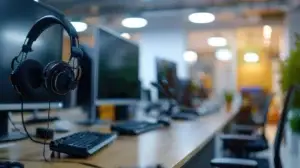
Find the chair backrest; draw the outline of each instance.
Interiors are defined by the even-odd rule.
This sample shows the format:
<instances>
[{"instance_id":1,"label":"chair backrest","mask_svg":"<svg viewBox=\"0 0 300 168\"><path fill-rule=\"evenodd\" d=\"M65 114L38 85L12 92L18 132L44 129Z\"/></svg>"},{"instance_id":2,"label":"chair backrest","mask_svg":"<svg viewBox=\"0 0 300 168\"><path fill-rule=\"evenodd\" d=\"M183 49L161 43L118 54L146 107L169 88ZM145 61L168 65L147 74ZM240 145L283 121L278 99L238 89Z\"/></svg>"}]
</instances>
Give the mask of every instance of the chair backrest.
<instances>
[{"instance_id":1,"label":"chair backrest","mask_svg":"<svg viewBox=\"0 0 300 168\"><path fill-rule=\"evenodd\" d=\"M282 168L282 166L280 154L281 143L283 138L284 128L288 113L289 109L289 106L294 93L296 90L300 90L300 86L294 86L290 87L286 95L280 119L278 123L275 139L274 146L274 159L273 157L274 167L277 168Z\"/></svg>"},{"instance_id":2,"label":"chair backrest","mask_svg":"<svg viewBox=\"0 0 300 168\"><path fill-rule=\"evenodd\" d=\"M263 116L264 114L263 118L264 116L263 121L264 126L267 122L268 114L270 105L271 105L273 97L273 94L268 94L266 97L265 103L263 109Z\"/></svg>"}]
</instances>

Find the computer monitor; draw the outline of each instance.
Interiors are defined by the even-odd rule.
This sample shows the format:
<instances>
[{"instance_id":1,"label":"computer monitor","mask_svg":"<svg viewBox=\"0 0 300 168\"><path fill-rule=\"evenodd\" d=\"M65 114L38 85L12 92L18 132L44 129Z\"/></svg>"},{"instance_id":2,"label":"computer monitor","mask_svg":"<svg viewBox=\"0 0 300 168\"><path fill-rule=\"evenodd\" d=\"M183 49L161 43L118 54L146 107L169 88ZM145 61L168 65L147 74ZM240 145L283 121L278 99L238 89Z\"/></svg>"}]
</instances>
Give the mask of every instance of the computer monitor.
<instances>
[{"instance_id":1,"label":"computer monitor","mask_svg":"<svg viewBox=\"0 0 300 168\"><path fill-rule=\"evenodd\" d=\"M81 48L83 52L84 55L80 61L80 65L82 69L82 72L81 79L78 84L77 91L77 99L76 97L77 102L76 104L81 107L83 111L87 114L87 118L85 119L81 119L81 121L79 121L79 124L90 125L95 124L97 123L96 108L95 102L96 98L96 92L97 88L95 74L96 70L95 69L97 64L96 64L94 60L95 58L95 49L88 46L89 45L81 44Z\"/></svg>"},{"instance_id":2,"label":"computer monitor","mask_svg":"<svg viewBox=\"0 0 300 168\"><path fill-rule=\"evenodd\" d=\"M20 111L21 107L20 100L20 95L17 94L9 80L11 69L10 65L12 60L20 51L23 43L28 32L31 27L39 18L48 14L52 14L53 13L33 1L28 0L20 6L21 0L0 1L0 77L0 142L24 138L24 135L18 134L8 134L8 111ZM33 45L33 52L28 54L28 59L33 59L38 61L44 66L48 63L55 60L61 60L62 56L62 28L58 26L54 26L43 33ZM61 108L63 97L58 97L51 95L41 87L34 92L32 97L24 97L24 110L48 109L50 100L50 103L51 108Z\"/></svg>"},{"instance_id":3,"label":"computer monitor","mask_svg":"<svg viewBox=\"0 0 300 168\"><path fill-rule=\"evenodd\" d=\"M178 96L178 101L181 105L187 107L191 107L192 109L193 105L193 101L192 103L193 98L192 89L193 85L192 87L192 81L189 79L179 79L178 82L178 91L179 89Z\"/></svg>"},{"instance_id":4,"label":"computer monitor","mask_svg":"<svg viewBox=\"0 0 300 168\"><path fill-rule=\"evenodd\" d=\"M157 78L157 82L159 82L163 80L166 80L168 83L168 87L175 92L174 94L177 98L176 88L177 90L178 84L177 71L177 67L176 63L173 62L165 59L160 58L156 58L156 62ZM158 94L159 99L165 99L166 97L165 95L160 92L159 91L159 96Z\"/></svg>"},{"instance_id":5,"label":"computer monitor","mask_svg":"<svg viewBox=\"0 0 300 168\"><path fill-rule=\"evenodd\" d=\"M96 105L108 104L121 105L135 104L140 99L141 89L141 85L139 79L139 49L138 45L121 37L121 36L103 28L96 29L95 43L97 68L96 75L98 77L97 82L97 97Z\"/></svg>"}]
</instances>

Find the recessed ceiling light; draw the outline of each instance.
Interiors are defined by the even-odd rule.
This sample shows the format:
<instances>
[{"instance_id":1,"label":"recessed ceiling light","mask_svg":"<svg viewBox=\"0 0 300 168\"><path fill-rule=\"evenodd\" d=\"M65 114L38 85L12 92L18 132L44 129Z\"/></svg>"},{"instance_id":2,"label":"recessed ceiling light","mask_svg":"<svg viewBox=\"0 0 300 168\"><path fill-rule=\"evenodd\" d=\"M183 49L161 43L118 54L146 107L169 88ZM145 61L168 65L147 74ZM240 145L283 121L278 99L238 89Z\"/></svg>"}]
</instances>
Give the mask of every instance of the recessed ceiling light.
<instances>
[{"instance_id":1,"label":"recessed ceiling light","mask_svg":"<svg viewBox=\"0 0 300 168\"><path fill-rule=\"evenodd\" d=\"M227 40L225 38L221 37L212 37L208 39L207 42L210 46L217 47L222 47L227 45Z\"/></svg>"},{"instance_id":2,"label":"recessed ceiling light","mask_svg":"<svg viewBox=\"0 0 300 168\"><path fill-rule=\"evenodd\" d=\"M131 35L128 33L123 33L120 35L124 38L129 39L131 38Z\"/></svg>"},{"instance_id":3,"label":"recessed ceiling light","mask_svg":"<svg viewBox=\"0 0 300 168\"><path fill-rule=\"evenodd\" d=\"M39 0L34 0L35 2L39 2Z\"/></svg>"},{"instance_id":4,"label":"recessed ceiling light","mask_svg":"<svg viewBox=\"0 0 300 168\"><path fill-rule=\"evenodd\" d=\"M188 17L191 22L196 23L203 23L201 24L213 22L215 20L215 16L211 13L201 12L197 13L194 13L189 15L189 17Z\"/></svg>"},{"instance_id":5,"label":"recessed ceiling light","mask_svg":"<svg viewBox=\"0 0 300 168\"><path fill-rule=\"evenodd\" d=\"M184 59L186 62L193 63L197 61L198 55L196 52L192 51L185 51L184 54Z\"/></svg>"},{"instance_id":6,"label":"recessed ceiling light","mask_svg":"<svg viewBox=\"0 0 300 168\"><path fill-rule=\"evenodd\" d=\"M255 63L259 61L259 57L258 54L257 54L253 52L247 52L249 53L245 53L244 57L244 61L250 63Z\"/></svg>"},{"instance_id":7,"label":"recessed ceiling light","mask_svg":"<svg viewBox=\"0 0 300 168\"><path fill-rule=\"evenodd\" d=\"M122 24L124 27L131 28L141 28L146 26L148 22L147 21L146 19L138 17L133 17L129 18L126 18L122 20Z\"/></svg>"},{"instance_id":8,"label":"recessed ceiling light","mask_svg":"<svg viewBox=\"0 0 300 168\"><path fill-rule=\"evenodd\" d=\"M71 22L72 26L73 25L77 32L82 32L86 30L87 28L87 24L83 22Z\"/></svg>"},{"instance_id":9,"label":"recessed ceiling light","mask_svg":"<svg viewBox=\"0 0 300 168\"><path fill-rule=\"evenodd\" d=\"M232 59L232 54L229 49L218 49L215 54L217 55L215 55L218 60L223 61L228 61Z\"/></svg>"}]
</instances>

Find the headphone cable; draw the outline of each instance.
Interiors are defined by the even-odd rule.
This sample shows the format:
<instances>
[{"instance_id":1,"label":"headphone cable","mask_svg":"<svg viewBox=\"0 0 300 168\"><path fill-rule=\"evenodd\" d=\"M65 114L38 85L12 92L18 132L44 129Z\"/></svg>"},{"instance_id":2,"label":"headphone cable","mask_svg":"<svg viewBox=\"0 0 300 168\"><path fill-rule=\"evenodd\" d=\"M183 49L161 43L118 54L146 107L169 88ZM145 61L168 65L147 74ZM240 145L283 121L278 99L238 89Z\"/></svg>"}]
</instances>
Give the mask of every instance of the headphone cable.
<instances>
[{"instance_id":1,"label":"headphone cable","mask_svg":"<svg viewBox=\"0 0 300 168\"><path fill-rule=\"evenodd\" d=\"M22 95L21 97L21 113L22 123L24 130L31 141L36 143L44 145L43 148L43 155L44 161L48 162L65 163L74 163L83 165L88 167L97 168L101 168L103 167L99 166L93 164L81 162L64 161L49 161L46 157L46 152L45 148L47 144L48 145L50 144L46 142L46 139L42 142L35 140L31 137L26 127L24 117L24 103ZM47 116L48 114L48 119L47 128L49 132L50 123L49 125L50 111L50 100L49 102L49 106ZM12 122L11 117L9 120Z\"/></svg>"},{"instance_id":2,"label":"headphone cable","mask_svg":"<svg viewBox=\"0 0 300 168\"><path fill-rule=\"evenodd\" d=\"M8 119L14 128L14 130L15 130L21 133L22 134L27 134L23 132L18 128L17 127L12 119L10 113L8 116Z\"/></svg>"},{"instance_id":3,"label":"headphone cable","mask_svg":"<svg viewBox=\"0 0 300 168\"><path fill-rule=\"evenodd\" d=\"M41 142L32 138L27 129L26 126L24 118L24 103L23 98L24 97L20 96L21 102L21 116L23 128L29 139L33 142L35 142L35 143L44 145L45 144L49 145L49 143L43 142Z\"/></svg>"},{"instance_id":4,"label":"headphone cable","mask_svg":"<svg viewBox=\"0 0 300 168\"><path fill-rule=\"evenodd\" d=\"M48 103L48 107L47 116L48 120L47 125L47 132L45 132L45 136L46 138L46 134L49 133L50 125L49 121L50 119L50 114L51 104L49 99ZM43 157L45 162L49 162L49 161L46 157L46 143L47 145L46 139L44 139L43 150Z\"/></svg>"}]
</instances>

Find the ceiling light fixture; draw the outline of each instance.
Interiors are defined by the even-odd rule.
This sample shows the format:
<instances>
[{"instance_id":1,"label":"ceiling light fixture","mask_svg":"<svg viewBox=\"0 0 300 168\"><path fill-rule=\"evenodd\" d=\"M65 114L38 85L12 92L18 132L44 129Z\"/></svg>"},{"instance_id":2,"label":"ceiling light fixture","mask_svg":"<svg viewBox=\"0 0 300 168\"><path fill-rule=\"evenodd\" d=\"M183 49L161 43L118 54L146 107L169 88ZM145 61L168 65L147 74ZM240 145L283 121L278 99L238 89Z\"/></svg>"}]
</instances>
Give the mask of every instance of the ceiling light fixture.
<instances>
[{"instance_id":1,"label":"ceiling light fixture","mask_svg":"<svg viewBox=\"0 0 300 168\"><path fill-rule=\"evenodd\" d=\"M221 37L212 37L208 39L207 42L210 46L217 47L223 47L227 45L227 40L225 38Z\"/></svg>"},{"instance_id":2,"label":"ceiling light fixture","mask_svg":"<svg viewBox=\"0 0 300 168\"><path fill-rule=\"evenodd\" d=\"M86 23L82 22L71 22L72 26L73 25L77 32L82 32L86 30L88 26L87 25Z\"/></svg>"},{"instance_id":3,"label":"ceiling light fixture","mask_svg":"<svg viewBox=\"0 0 300 168\"><path fill-rule=\"evenodd\" d=\"M128 33L122 33L120 36L124 37L122 38L130 39L131 37L132 36Z\"/></svg>"},{"instance_id":4,"label":"ceiling light fixture","mask_svg":"<svg viewBox=\"0 0 300 168\"><path fill-rule=\"evenodd\" d=\"M253 52L247 52L249 53L245 53L244 57L244 61L248 63L255 63L259 61L259 57L258 54L257 54Z\"/></svg>"},{"instance_id":5,"label":"ceiling light fixture","mask_svg":"<svg viewBox=\"0 0 300 168\"><path fill-rule=\"evenodd\" d=\"M211 13L201 12L197 13L194 13L189 15L189 17L188 17L190 22L194 23L198 23L202 24L209 23L213 22L215 20L215 16Z\"/></svg>"},{"instance_id":6,"label":"ceiling light fixture","mask_svg":"<svg viewBox=\"0 0 300 168\"><path fill-rule=\"evenodd\" d=\"M220 61L228 61L232 59L232 54L229 49L218 49L215 54L216 58Z\"/></svg>"},{"instance_id":7,"label":"ceiling light fixture","mask_svg":"<svg viewBox=\"0 0 300 168\"><path fill-rule=\"evenodd\" d=\"M196 52L192 51L186 51L184 52L184 56L183 56L185 61L191 63L193 63L197 61L198 55Z\"/></svg>"},{"instance_id":8,"label":"ceiling light fixture","mask_svg":"<svg viewBox=\"0 0 300 168\"><path fill-rule=\"evenodd\" d=\"M140 28L145 27L148 23L146 19L139 17L132 17L130 18L126 18L122 20L122 24L124 27L131 28Z\"/></svg>"},{"instance_id":9,"label":"ceiling light fixture","mask_svg":"<svg viewBox=\"0 0 300 168\"><path fill-rule=\"evenodd\" d=\"M39 0L34 0L35 2L39 2Z\"/></svg>"}]
</instances>

